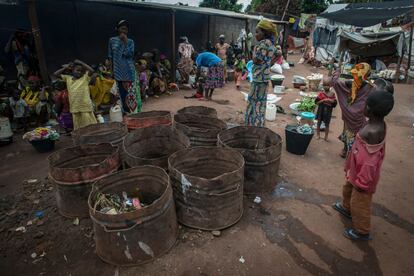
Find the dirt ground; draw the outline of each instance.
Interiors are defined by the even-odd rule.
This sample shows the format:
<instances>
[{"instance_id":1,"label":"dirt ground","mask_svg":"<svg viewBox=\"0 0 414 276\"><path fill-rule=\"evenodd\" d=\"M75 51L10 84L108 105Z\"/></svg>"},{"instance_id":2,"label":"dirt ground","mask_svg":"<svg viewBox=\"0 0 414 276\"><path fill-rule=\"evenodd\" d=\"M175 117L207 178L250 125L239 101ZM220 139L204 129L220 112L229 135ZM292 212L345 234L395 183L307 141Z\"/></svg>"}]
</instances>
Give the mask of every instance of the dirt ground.
<instances>
[{"instance_id":1,"label":"dirt ground","mask_svg":"<svg viewBox=\"0 0 414 276\"><path fill-rule=\"evenodd\" d=\"M394 110L388 118L387 151L377 192L374 197L372 220L373 241L354 243L342 236L343 229L351 224L331 209L331 204L341 198L341 187L344 183L343 160L338 156L342 145L336 138L342 129L339 107L334 111L329 142L313 139L305 156L295 156L283 150L278 183L273 192L268 194L261 194L262 204L253 203L254 196L244 197L245 211L241 220L234 226L222 231L218 238L209 233L181 227L177 243L169 253L148 264L139 267L119 268L102 262L94 252L93 234L90 219L81 219L79 225L74 225L72 220L64 218L57 213L53 188L46 179L48 173L47 154L38 154L16 134L14 144L0 147L0 275L310 275L414 275L414 211L412 171L414 167L414 86L396 85ZM173 95L149 100L144 106L144 110L170 110L174 112L187 105L204 105L216 108L220 118L231 124L241 124L246 104L241 93L236 90L234 83L228 83L224 89L217 90L213 97L217 100L228 100L227 104L182 98L192 92L188 90L182 90ZM279 103L287 111L286 115L278 114L275 122L267 122L267 127L275 131L284 139L284 128L287 123L295 121L287 106L299 96L298 90L291 88ZM295 74L306 76L311 72L324 71L305 65L297 65L286 73L285 85L291 87L291 77ZM63 137L57 145L57 149L71 145L70 137ZM26 226L26 232L15 232L18 226ZM36 211L43 211L43 217L36 218ZM38 179L37 183L28 183L27 179ZM248 84L244 83L242 90L248 92ZM297 60L297 56L291 56L290 60Z\"/></svg>"}]
</instances>

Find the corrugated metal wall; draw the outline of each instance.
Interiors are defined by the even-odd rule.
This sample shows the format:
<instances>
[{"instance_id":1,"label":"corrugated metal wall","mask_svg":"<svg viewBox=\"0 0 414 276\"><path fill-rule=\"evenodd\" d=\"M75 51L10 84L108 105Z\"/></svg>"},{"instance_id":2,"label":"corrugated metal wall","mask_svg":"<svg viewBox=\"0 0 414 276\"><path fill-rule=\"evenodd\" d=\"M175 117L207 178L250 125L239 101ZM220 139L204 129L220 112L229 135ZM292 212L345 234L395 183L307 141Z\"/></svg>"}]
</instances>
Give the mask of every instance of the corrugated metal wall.
<instances>
[{"instance_id":1,"label":"corrugated metal wall","mask_svg":"<svg viewBox=\"0 0 414 276\"><path fill-rule=\"evenodd\" d=\"M43 44L48 70L52 72L68 61L78 58L90 64L95 64L103 61L107 55L107 44L110 37L116 35L115 27L117 20L126 19L130 22L129 37L135 41L136 53L142 53L156 48L171 58L173 49L171 31L172 27L171 10L150 8L123 2L93 2L77 0L37 0L36 5ZM176 29L175 37L177 46L181 36L187 36L197 51L205 46L209 39L215 44L219 35L223 32L227 37L228 42L237 39L241 29L246 27L246 20L242 19L210 15L210 28L208 15L177 10L175 15ZM0 19L1 23L0 34L0 61L9 77L15 77L15 69L11 56L4 53L3 49L14 29L19 28L31 29L27 14L27 8L24 1L18 1L18 5L0 5ZM253 33L256 20L249 20L249 25Z\"/></svg>"}]
</instances>

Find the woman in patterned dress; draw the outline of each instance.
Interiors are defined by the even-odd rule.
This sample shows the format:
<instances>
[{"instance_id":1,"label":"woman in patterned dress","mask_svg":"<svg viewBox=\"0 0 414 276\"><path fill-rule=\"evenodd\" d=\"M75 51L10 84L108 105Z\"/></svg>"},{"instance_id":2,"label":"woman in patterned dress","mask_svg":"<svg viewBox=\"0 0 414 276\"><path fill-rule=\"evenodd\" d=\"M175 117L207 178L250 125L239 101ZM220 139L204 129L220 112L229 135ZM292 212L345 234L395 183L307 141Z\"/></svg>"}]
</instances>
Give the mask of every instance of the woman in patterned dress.
<instances>
[{"instance_id":1,"label":"woman in patterned dress","mask_svg":"<svg viewBox=\"0 0 414 276\"><path fill-rule=\"evenodd\" d=\"M136 97L135 76L136 77L134 59L134 41L127 37L129 27L129 23L125 20L120 20L117 25L118 36L110 38L108 46L108 57L112 63L112 72L118 88L124 114L125 113L134 113L138 107L138 102Z\"/></svg>"},{"instance_id":2,"label":"woman in patterned dress","mask_svg":"<svg viewBox=\"0 0 414 276\"><path fill-rule=\"evenodd\" d=\"M274 41L276 33L276 28L274 24L267 20L261 20L256 27L256 38L259 42L254 51L253 56L253 79L248 99L248 104L245 117L245 124L248 126L256 126L263 127L265 123L265 115L267 99L267 93L268 83L270 79L270 69L275 50Z\"/></svg>"}]
</instances>

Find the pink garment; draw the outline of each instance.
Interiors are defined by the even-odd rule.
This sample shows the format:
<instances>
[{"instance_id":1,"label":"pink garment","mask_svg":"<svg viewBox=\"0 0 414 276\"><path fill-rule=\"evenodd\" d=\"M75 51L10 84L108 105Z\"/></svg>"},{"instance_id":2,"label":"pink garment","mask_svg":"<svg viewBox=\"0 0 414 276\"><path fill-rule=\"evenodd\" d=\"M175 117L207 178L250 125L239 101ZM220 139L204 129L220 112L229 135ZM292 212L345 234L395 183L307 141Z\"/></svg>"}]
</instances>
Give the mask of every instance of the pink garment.
<instances>
[{"instance_id":1,"label":"pink garment","mask_svg":"<svg viewBox=\"0 0 414 276\"><path fill-rule=\"evenodd\" d=\"M346 179L354 186L368 193L375 193L376 187L379 181L380 173L381 168L385 154L385 139L379 144L373 145L366 143L358 133L350 153L349 154L345 165Z\"/></svg>"},{"instance_id":2,"label":"pink garment","mask_svg":"<svg viewBox=\"0 0 414 276\"><path fill-rule=\"evenodd\" d=\"M276 58L275 61L276 64L282 65L284 61L283 56L280 56Z\"/></svg>"}]
</instances>

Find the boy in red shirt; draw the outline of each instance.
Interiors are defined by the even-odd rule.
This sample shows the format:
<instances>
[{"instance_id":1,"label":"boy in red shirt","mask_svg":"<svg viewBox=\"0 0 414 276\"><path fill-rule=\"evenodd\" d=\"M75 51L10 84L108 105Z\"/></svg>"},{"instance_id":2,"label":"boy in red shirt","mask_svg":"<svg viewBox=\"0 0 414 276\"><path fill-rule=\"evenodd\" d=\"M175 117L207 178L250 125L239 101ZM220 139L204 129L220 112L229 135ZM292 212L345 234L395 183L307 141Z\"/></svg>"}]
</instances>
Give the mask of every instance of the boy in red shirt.
<instances>
[{"instance_id":1,"label":"boy in red shirt","mask_svg":"<svg viewBox=\"0 0 414 276\"><path fill-rule=\"evenodd\" d=\"M342 203L337 202L332 207L346 217L352 219L352 228L345 229L344 236L352 240L367 240L371 239L370 232L370 220L372 196L375 192L379 180L381 167L384 158L385 152L386 125L384 119L392 110L394 103L393 94L382 90L373 92L368 96L364 112L365 116L369 119L365 127L360 130L357 135L351 151L348 156L345 167L346 177L346 183L343 187L343 199Z\"/></svg>"}]
</instances>

